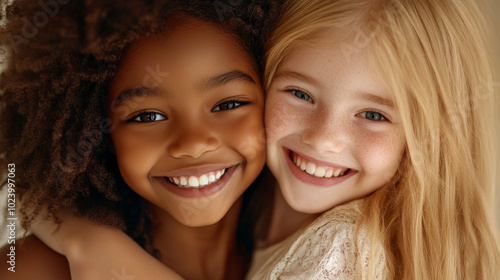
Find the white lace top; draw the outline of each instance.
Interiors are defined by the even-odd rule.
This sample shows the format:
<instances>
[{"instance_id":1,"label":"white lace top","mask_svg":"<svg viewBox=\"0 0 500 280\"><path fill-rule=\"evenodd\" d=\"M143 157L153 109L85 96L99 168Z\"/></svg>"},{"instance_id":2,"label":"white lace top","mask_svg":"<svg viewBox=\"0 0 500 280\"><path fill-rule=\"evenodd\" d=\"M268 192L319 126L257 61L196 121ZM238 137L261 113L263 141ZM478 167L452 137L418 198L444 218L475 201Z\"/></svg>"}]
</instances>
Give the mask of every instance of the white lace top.
<instances>
[{"instance_id":1,"label":"white lace top","mask_svg":"<svg viewBox=\"0 0 500 280\"><path fill-rule=\"evenodd\" d=\"M337 207L324 213L308 226L282 241L266 248L255 250L251 267L247 276L247 280L282 279L363 279L386 279L385 255L381 249L376 252L375 269L375 275L368 275L368 262L370 255L369 239L365 228L360 228L358 238L356 242L356 228L363 200L357 200Z\"/></svg>"}]
</instances>

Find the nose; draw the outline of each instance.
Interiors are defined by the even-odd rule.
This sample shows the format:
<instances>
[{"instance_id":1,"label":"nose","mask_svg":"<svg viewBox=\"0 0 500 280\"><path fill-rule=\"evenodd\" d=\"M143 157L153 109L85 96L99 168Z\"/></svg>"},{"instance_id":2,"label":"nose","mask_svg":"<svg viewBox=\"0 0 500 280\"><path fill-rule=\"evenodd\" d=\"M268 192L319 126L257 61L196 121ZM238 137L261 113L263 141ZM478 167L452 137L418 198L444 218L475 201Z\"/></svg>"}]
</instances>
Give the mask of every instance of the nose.
<instances>
[{"instance_id":1,"label":"nose","mask_svg":"<svg viewBox=\"0 0 500 280\"><path fill-rule=\"evenodd\" d=\"M324 110L317 110L308 117L308 121L306 124L306 128L302 133L302 141L310 146L319 153L339 153L343 151L348 142L348 130L347 123L341 119L341 116L332 113Z\"/></svg>"},{"instance_id":2,"label":"nose","mask_svg":"<svg viewBox=\"0 0 500 280\"><path fill-rule=\"evenodd\" d=\"M208 152L215 150L219 147L219 141L214 132L210 128L209 126L195 122L184 122L175 128L171 135L172 142L170 144L167 148L167 152L174 158L181 158L185 157L198 158Z\"/></svg>"}]
</instances>

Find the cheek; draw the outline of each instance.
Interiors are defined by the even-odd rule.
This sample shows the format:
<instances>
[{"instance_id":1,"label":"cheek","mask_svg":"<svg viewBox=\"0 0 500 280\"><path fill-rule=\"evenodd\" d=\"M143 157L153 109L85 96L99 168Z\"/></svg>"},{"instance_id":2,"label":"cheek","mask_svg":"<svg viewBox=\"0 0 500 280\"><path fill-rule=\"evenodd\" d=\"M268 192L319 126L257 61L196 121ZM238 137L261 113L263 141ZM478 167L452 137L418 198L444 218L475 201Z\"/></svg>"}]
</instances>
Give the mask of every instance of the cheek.
<instances>
[{"instance_id":1,"label":"cheek","mask_svg":"<svg viewBox=\"0 0 500 280\"><path fill-rule=\"evenodd\" d=\"M130 185L130 182L139 179L137 178L146 176L156 160L155 155L159 155L161 154L158 150L160 146L155 144L152 138L149 138L149 142L142 137L141 136L133 135L124 131L116 130L112 135L113 144L115 149L120 171L125 181Z\"/></svg>"},{"instance_id":2,"label":"cheek","mask_svg":"<svg viewBox=\"0 0 500 280\"><path fill-rule=\"evenodd\" d=\"M224 127L224 137L226 142L245 158L248 163L255 160L258 160L264 157L265 151L265 143L266 143L264 127L263 112L262 108L260 108L255 110L251 113L241 117Z\"/></svg>"},{"instance_id":3,"label":"cheek","mask_svg":"<svg viewBox=\"0 0 500 280\"><path fill-rule=\"evenodd\" d=\"M358 135L358 140L355 148L357 152L356 156L361 164L363 169L366 174L374 175L385 181L389 181L393 176L399 167L404 143L403 138L397 131L393 131L385 133L378 132L376 133L365 133Z\"/></svg>"},{"instance_id":4,"label":"cheek","mask_svg":"<svg viewBox=\"0 0 500 280\"><path fill-rule=\"evenodd\" d=\"M289 104L285 102L275 94L269 94L268 98L266 101L265 120L265 124L268 143L271 144L277 142L278 140L291 134L299 127L300 115L301 115L300 111Z\"/></svg>"}]
</instances>

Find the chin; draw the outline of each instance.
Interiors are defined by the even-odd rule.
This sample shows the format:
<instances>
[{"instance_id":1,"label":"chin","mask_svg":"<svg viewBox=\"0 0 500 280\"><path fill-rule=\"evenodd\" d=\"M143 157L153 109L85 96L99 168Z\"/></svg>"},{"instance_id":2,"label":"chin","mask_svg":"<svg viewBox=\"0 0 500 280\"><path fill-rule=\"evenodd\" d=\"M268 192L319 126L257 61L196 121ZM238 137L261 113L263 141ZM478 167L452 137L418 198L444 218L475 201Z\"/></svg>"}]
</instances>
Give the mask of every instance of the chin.
<instances>
[{"instance_id":1,"label":"chin","mask_svg":"<svg viewBox=\"0 0 500 280\"><path fill-rule=\"evenodd\" d=\"M185 207L183 210L181 206L178 208L182 211L173 217L180 223L186 226L191 227L200 227L213 225L221 221L229 210L228 209L224 211L224 209L219 210L211 209L205 209L208 207L201 207L197 208L191 205L191 207Z\"/></svg>"},{"instance_id":2,"label":"chin","mask_svg":"<svg viewBox=\"0 0 500 280\"><path fill-rule=\"evenodd\" d=\"M330 209L331 207L328 206L322 207L322 205L317 205L319 204L312 203L309 201L302 202L301 199L293 200L295 199L288 199L285 197L286 202L288 203L291 208L298 212L306 214L318 214Z\"/></svg>"},{"instance_id":3,"label":"chin","mask_svg":"<svg viewBox=\"0 0 500 280\"><path fill-rule=\"evenodd\" d=\"M282 188L283 197L289 206L295 211L307 214L319 214L329 210L341 204L345 201L339 197L336 200L330 199L325 200L325 197L312 196L306 196L303 191L304 190L296 192L292 188L286 189L287 188ZM294 185L296 188L299 183L295 183ZM310 187L304 187L307 188L312 188Z\"/></svg>"}]
</instances>

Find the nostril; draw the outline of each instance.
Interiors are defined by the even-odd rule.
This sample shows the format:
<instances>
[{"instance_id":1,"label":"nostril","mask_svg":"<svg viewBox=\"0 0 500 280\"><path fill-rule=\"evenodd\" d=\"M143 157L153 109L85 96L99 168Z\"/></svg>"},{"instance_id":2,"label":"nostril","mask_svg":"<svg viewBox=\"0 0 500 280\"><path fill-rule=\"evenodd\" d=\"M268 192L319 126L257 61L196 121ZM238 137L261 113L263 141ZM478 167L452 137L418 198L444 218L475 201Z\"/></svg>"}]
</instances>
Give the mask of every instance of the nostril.
<instances>
[{"instance_id":1,"label":"nostril","mask_svg":"<svg viewBox=\"0 0 500 280\"><path fill-rule=\"evenodd\" d=\"M181 137L176 141L172 143L168 146L167 151L172 157L177 158L185 157L198 158L204 154L208 152L216 150L219 146L219 142L216 138L212 137L207 137L203 138L198 136L199 137Z\"/></svg>"}]
</instances>

